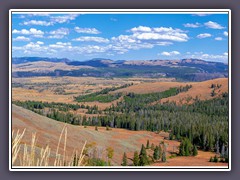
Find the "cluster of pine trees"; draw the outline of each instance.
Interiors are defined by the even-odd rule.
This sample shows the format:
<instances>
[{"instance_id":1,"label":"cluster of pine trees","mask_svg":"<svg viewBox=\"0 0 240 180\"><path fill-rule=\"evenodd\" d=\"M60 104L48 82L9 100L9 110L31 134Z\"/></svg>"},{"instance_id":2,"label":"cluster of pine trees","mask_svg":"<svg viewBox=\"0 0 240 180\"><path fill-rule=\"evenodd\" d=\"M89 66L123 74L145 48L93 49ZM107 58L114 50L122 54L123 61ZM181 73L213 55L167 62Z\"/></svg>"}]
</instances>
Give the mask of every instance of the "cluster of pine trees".
<instances>
[{"instance_id":1,"label":"cluster of pine trees","mask_svg":"<svg viewBox=\"0 0 240 180\"><path fill-rule=\"evenodd\" d=\"M179 155L182 156L192 156L190 155L196 156L198 153L197 146L192 144L190 140L187 138L183 138L180 145L179 150Z\"/></svg>"},{"instance_id":2,"label":"cluster of pine trees","mask_svg":"<svg viewBox=\"0 0 240 180\"><path fill-rule=\"evenodd\" d=\"M128 84L126 84L118 87L106 88L98 92L91 93L86 95L83 95L75 97L75 100L79 102L89 102L96 101L105 103L113 101L121 97L122 95L122 93L108 94L109 92L124 88L128 87L134 84L132 83Z\"/></svg>"},{"instance_id":3,"label":"cluster of pine trees","mask_svg":"<svg viewBox=\"0 0 240 180\"><path fill-rule=\"evenodd\" d=\"M148 139L146 147L142 144L140 152L138 154L138 151L135 151L134 154L133 158L130 160L132 160L132 164L130 165L137 166L144 166L149 165L154 162L158 161L162 162L166 162L167 159L166 154L166 148L164 143L162 143L158 145L154 146L154 144L151 145L151 148L150 148L149 144L149 140ZM128 159L126 153L124 152L122 160L122 166L128 166L129 164L127 160ZM147 153L147 149L151 149L153 152L151 155Z\"/></svg>"}]
</instances>

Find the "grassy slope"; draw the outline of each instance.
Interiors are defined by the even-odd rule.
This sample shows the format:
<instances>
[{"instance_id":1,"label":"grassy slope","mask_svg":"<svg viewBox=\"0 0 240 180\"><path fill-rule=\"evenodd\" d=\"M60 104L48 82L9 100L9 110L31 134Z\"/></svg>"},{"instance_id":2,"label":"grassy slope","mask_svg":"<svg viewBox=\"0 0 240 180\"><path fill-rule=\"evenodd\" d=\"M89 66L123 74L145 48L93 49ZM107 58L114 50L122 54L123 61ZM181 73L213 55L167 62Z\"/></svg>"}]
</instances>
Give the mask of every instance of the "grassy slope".
<instances>
[{"instance_id":1,"label":"grassy slope","mask_svg":"<svg viewBox=\"0 0 240 180\"><path fill-rule=\"evenodd\" d=\"M128 157L132 157L135 150L140 151L141 144L146 144L147 140L150 139L150 144L153 143L156 145L163 140L164 136L167 136L167 133L157 134L153 132L141 131L130 131L122 129L113 129L107 132L105 128L98 128L99 130L95 132L94 127L90 127L84 128L80 126L67 125L68 132L67 147L67 154L71 154L75 148L81 148L85 140L89 143L96 142L99 147L104 149L110 146L114 149L114 157L112 161L112 165L120 165L123 154L126 150ZM31 132L37 132L37 147L45 147L48 143L51 149L55 150L57 146L58 140L62 130L65 124L60 122L55 121L45 117L41 116L30 111L14 105L12 105L12 129L15 130L22 129L26 128L26 133L23 139L26 144L30 143ZM160 163L155 165L179 165L179 160L184 165L188 166L191 165L203 165L205 166L226 165L228 164L218 163L217 164L208 162L207 161L210 157L215 155L212 153L207 153L203 157L201 152L198 157L191 157L186 159L185 157L179 157L172 159L170 159L168 163ZM173 151L171 150L177 151L177 147L179 146L179 142L173 141L164 140L168 145L168 152ZM63 148L63 143L62 141L60 147ZM60 153L62 150L60 148Z\"/></svg>"}]
</instances>

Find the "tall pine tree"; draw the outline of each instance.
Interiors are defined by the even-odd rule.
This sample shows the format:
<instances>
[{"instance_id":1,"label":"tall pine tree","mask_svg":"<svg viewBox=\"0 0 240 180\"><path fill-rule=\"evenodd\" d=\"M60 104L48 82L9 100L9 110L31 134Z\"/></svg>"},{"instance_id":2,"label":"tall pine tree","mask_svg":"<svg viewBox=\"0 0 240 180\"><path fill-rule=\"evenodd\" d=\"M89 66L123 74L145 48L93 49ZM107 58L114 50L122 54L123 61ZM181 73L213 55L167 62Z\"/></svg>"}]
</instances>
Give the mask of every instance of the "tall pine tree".
<instances>
[{"instance_id":1,"label":"tall pine tree","mask_svg":"<svg viewBox=\"0 0 240 180\"><path fill-rule=\"evenodd\" d=\"M142 143L142 145L141 150L139 156L139 164L140 166L144 166L149 164L148 159L148 158L147 154L146 149Z\"/></svg>"},{"instance_id":2,"label":"tall pine tree","mask_svg":"<svg viewBox=\"0 0 240 180\"><path fill-rule=\"evenodd\" d=\"M127 156L125 152L124 153L122 160L122 164L120 165L124 166L127 166Z\"/></svg>"},{"instance_id":3,"label":"tall pine tree","mask_svg":"<svg viewBox=\"0 0 240 180\"><path fill-rule=\"evenodd\" d=\"M134 166L138 166L139 164L139 156L137 151L134 152L133 164Z\"/></svg>"}]
</instances>

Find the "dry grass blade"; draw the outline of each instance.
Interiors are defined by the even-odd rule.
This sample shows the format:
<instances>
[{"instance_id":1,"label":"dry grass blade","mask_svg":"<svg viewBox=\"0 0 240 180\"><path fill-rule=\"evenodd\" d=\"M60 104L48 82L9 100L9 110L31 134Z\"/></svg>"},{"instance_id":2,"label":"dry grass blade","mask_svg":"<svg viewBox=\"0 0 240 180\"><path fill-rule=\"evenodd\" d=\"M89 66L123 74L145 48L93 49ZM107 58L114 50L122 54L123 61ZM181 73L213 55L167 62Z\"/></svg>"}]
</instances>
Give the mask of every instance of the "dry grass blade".
<instances>
[{"instance_id":1,"label":"dry grass blade","mask_svg":"<svg viewBox=\"0 0 240 180\"><path fill-rule=\"evenodd\" d=\"M62 130L58 141L58 145L56 151L57 152L52 154L56 156L54 157L53 161L50 161L51 151L48 144L45 148L37 148L36 144L37 140L37 138L36 133L32 133L31 143L30 145L24 144L22 148L21 147L21 142L25 132L25 128L21 134L18 130L15 136L14 132L12 132L12 165L16 166L67 166L65 165L72 166L80 166L84 165L82 163L85 156L84 153L83 154L86 145L85 141L84 145L81 150L80 154L78 154L78 151L73 150L73 154L69 162L68 157L66 151L67 153L67 129L66 125L65 125ZM63 135L64 132L64 141L63 154L59 154L61 140ZM22 152L20 153L21 148ZM38 151L39 153L36 152Z\"/></svg>"},{"instance_id":2,"label":"dry grass blade","mask_svg":"<svg viewBox=\"0 0 240 180\"><path fill-rule=\"evenodd\" d=\"M26 129L24 129L22 133L19 134L19 130L18 130L16 135L14 138L14 131L12 131L12 164L14 164L18 157L18 156L20 149L20 143L22 139Z\"/></svg>"}]
</instances>

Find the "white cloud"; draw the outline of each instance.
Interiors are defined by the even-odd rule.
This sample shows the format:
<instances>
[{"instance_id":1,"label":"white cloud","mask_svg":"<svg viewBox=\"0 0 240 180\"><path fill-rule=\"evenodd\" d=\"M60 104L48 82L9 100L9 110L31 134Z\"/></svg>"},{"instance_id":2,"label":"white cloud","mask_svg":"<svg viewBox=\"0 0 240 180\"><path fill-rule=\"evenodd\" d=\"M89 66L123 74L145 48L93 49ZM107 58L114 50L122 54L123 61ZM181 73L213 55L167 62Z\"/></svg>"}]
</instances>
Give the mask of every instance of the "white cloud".
<instances>
[{"instance_id":1,"label":"white cloud","mask_svg":"<svg viewBox=\"0 0 240 180\"><path fill-rule=\"evenodd\" d=\"M24 36L19 36L13 39L15 41L30 41L30 38L28 38Z\"/></svg>"},{"instance_id":2,"label":"white cloud","mask_svg":"<svg viewBox=\"0 0 240 180\"><path fill-rule=\"evenodd\" d=\"M224 39L221 37L216 37L215 40L220 41Z\"/></svg>"},{"instance_id":3,"label":"white cloud","mask_svg":"<svg viewBox=\"0 0 240 180\"><path fill-rule=\"evenodd\" d=\"M91 36L93 37L87 36L82 36L80 37L72 40L75 41L88 42L92 41L93 42L104 43L108 43L109 41L110 40L101 37L97 37Z\"/></svg>"},{"instance_id":4,"label":"white cloud","mask_svg":"<svg viewBox=\"0 0 240 180\"><path fill-rule=\"evenodd\" d=\"M64 38L64 35L55 34L57 35L52 35L48 36L48 38L53 39L60 39Z\"/></svg>"},{"instance_id":5,"label":"white cloud","mask_svg":"<svg viewBox=\"0 0 240 180\"><path fill-rule=\"evenodd\" d=\"M166 56L170 56L179 55L181 53L177 51L165 52L167 51L165 51L161 53L161 55Z\"/></svg>"},{"instance_id":6,"label":"white cloud","mask_svg":"<svg viewBox=\"0 0 240 180\"><path fill-rule=\"evenodd\" d=\"M53 25L53 23L45 21L42 21L38 20L40 21L34 20L29 20L31 21L27 21L23 22L23 25L33 25L48 26Z\"/></svg>"},{"instance_id":7,"label":"white cloud","mask_svg":"<svg viewBox=\"0 0 240 180\"><path fill-rule=\"evenodd\" d=\"M29 35L33 35L35 37L43 37L44 33L43 31L35 29L36 28L32 28L28 30L27 29L17 30L15 29L11 32L14 34L18 34Z\"/></svg>"},{"instance_id":8,"label":"white cloud","mask_svg":"<svg viewBox=\"0 0 240 180\"><path fill-rule=\"evenodd\" d=\"M60 28L56 30L54 30L49 32L49 34L50 34L52 35L48 36L48 38L55 39L61 39L65 37L65 36L69 34L69 29L67 28Z\"/></svg>"},{"instance_id":9,"label":"white cloud","mask_svg":"<svg viewBox=\"0 0 240 180\"><path fill-rule=\"evenodd\" d=\"M57 34L64 35L68 35L69 33L69 29L67 28L60 28L56 30L54 30L49 32L49 34L56 35Z\"/></svg>"},{"instance_id":10,"label":"white cloud","mask_svg":"<svg viewBox=\"0 0 240 180\"><path fill-rule=\"evenodd\" d=\"M20 47L14 46L13 47L13 51L20 51L24 53L25 54L31 55L35 54L39 54L37 55L48 52L49 48L45 46L41 46L43 45L43 42L37 41L39 42L31 42L23 46L18 46Z\"/></svg>"},{"instance_id":11,"label":"white cloud","mask_svg":"<svg viewBox=\"0 0 240 180\"><path fill-rule=\"evenodd\" d=\"M157 42L156 45L162 46L166 46L174 44L171 42L167 42L161 41L163 42Z\"/></svg>"},{"instance_id":12,"label":"white cloud","mask_svg":"<svg viewBox=\"0 0 240 180\"><path fill-rule=\"evenodd\" d=\"M201 26L201 24L197 22L198 23L192 24L194 23L189 23L183 24L185 28L186 27L193 28L197 28Z\"/></svg>"},{"instance_id":13,"label":"white cloud","mask_svg":"<svg viewBox=\"0 0 240 180\"><path fill-rule=\"evenodd\" d=\"M207 33L205 33L197 35L197 38L201 38L200 39L204 38L211 37L211 34Z\"/></svg>"},{"instance_id":14,"label":"white cloud","mask_svg":"<svg viewBox=\"0 0 240 180\"><path fill-rule=\"evenodd\" d=\"M52 31L49 32L49 34L55 34L53 35L58 34L65 35L69 34L69 29L67 28L59 28L59 29Z\"/></svg>"},{"instance_id":15,"label":"white cloud","mask_svg":"<svg viewBox=\"0 0 240 180\"><path fill-rule=\"evenodd\" d=\"M200 13L191 14L194 16L199 16L203 17L204 16L208 16L210 14L207 14L199 12Z\"/></svg>"},{"instance_id":16,"label":"white cloud","mask_svg":"<svg viewBox=\"0 0 240 180\"><path fill-rule=\"evenodd\" d=\"M147 40L160 41L165 40L182 42L186 42L189 38L185 32L179 29L173 29L172 27L166 28L168 27L160 27L152 28L144 26L138 26L140 27L135 27L130 30L132 33L133 31L132 37L133 39L140 40Z\"/></svg>"},{"instance_id":17,"label":"white cloud","mask_svg":"<svg viewBox=\"0 0 240 180\"><path fill-rule=\"evenodd\" d=\"M69 42L64 42L66 43L60 42L55 43L57 44L50 44L49 47L51 48L58 49L62 49L67 50L69 47L69 49L72 48L71 43Z\"/></svg>"},{"instance_id":18,"label":"white cloud","mask_svg":"<svg viewBox=\"0 0 240 180\"><path fill-rule=\"evenodd\" d=\"M90 36L81 36L72 40L72 41L91 42L103 43L99 45L90 44L92 45L87 45L85 44L80 46L65 42L60 42L54 43L47 45L40 43L32 43L24 46L18 47L13 47L14 51L20 51L34 55L43 54L50 54L58 56L61 54L81 54L85 55L92 54L99 55L100 53L111 54L123 54L128 52L131 50L150 49L156 46L167 46L172 44L175 42L186 42L189 38L185 31L178 29L174 29L171 27L153 27L140 26L138 27L133 27L130 31L129 29L130 34L125 35L123 34L116 37L112 37L111 39L107 39L102 37ZM51 38L60 39L64 37L70 33L69 28L59 28L59 29L45 33L48 34L47 38ZM87 28L75 27L75 31L79 33L96 34L102 33L95 28ZM179 52L176 51L172 51L171 54L178 55ZM29 34L29 32L25 32L30 30L25 30L24 32L25 34ZM22 33L22 31L16 31L15 33ZM39 36L43 35L40 32ZM32 50L29 48L32 47Z\"/></svg>"},{"instance_id":19,"label":"white cloud","mask_svg":"<svg viewBox=\"0 0 240 180\"><path fill-rule=\"evenodd\" d=\"M78 33L94 34L99 34L102 33L95 28L85 28L75 27L74 30Z\"/></svg>"},{"instance_id":20,"label":"white cloud","mask_svg":"<svg viewBox=\"0 0 240 180\"><path fill-rule=\"evenodd\" d=\"M186 54L184 58L189 58L200 59L209 61L222 62L227 62L228 60L228 53L226 52L222 54L211 54L200 52L195 52L191 54Z\"/></svg>"},{"instance_id":21,"label":"white cloud","mask_svg":"<svg viewBox=\"0 0 240 180\"><path fill-rule=\"evenodd\" d=\"M78 15L76 14L66 14L68 15L54 16L50 16L50 21L53 23L62 23L69 22L71 20L75 20Z\"/></svg>"},{"instance_id":22,"label":"white cloud","mask_svg":"<svg viewBox=\"0 0 240 180\"><path fill-rule=\"evenodd\" d=\"M42 13L38 13L28 14L31 16L44 16L42 17L46 16L50 16L51 15L45 12L40 12Z\"/></svg>"},{"instance_id":23,"label":"white cloud","mask_svg":"<svg viewBox=\"0 0 240 180\"><path fill-rule=\"evenodd\" d=\"M224 27L217 23L212 21L207 21L209 22L204 23L205 26L209 28L216 29L224 29Z\"/></svg>"},{"instance_id":24,"label":"white cloud","mask_svg":"<svg viewBox=\"0 0 240 180\"><path fill-rule=\"evenodd\" d=\"M23 25L33 25L48 26L53 25L59 23L64 23L68 22L67 23L71 21L71 20L75 20L78 16L77 14L73 14L59 15L58 16L54 15L44 14L46 13L42 14L35 13L33 14L32 14L27 15L31 17L36 16L46 16L47 20L42 21L40 20L32 20L26 21L20 24Z\"/></svg>"},{"instance_id":25,"label":"white cloud","mask_svg":"<svg viewBox=\"0 0 240 180\"><path fill-rule=\"evenodd\" d=\"M116 37L112 37L111 40L111 47L109 47L109 50L113 51L119 54L120 53L122 54L127 52L130 50L136 50L145 48L152 48L155 46L167 46L173 44L173 42L184 42L188 41L189 37L187 35L184 30L178 29L174 29L171 27L153 27L139 26L137 27L131 28L131 29L127 31L132 33L129 35L120 35Z\"/></svg>"},{"instance_id":26,"label":"white cloud","mask_svg":"<svg viewBox=\"0 0 240 180\"><path fill-rule=\"evenodd\" d=\"M142 40L166 40L175 41L182 42L187 41L187 40L186 36L178 36L170 34L153 33L152 33L142 33L140 34L136 34L134 35L137 39Z\"/></svg>"},{"instance_id":27,"label":"white cloud","mask_svg":"<svg viewBox=\"0 0 240 180\"><path fill-rule=\"evenodd\" d=\"M140 27L135 27L130 30L130 31L135 32L151 32L151 28L150 27L142 26L138 26Z\"/></svg>"},{"instance_id":28,"label":"white cloud","mask_svg":"<svg viewBox=\"0 0 240 180\"><path fill-rule=\"evenodd\" d=\"M228 36L228 32L226 31L224 31L223 35L226 36Z\"/></svg>"},{"instance_id":29,"label":"white cloud","mask_svg":"<svg viewBox=\"0 0 240 180\"><path fill-rule=\"evenodd\" d=\"M36 43L40 45L43 45L45 43L41 41L37 41Z\"/></svg>"},{"instance_id":30,"label":"white cloud","mask_svg":"<svg viewBox=\"0 0 240 180\"><path fill-rule=\"evenodd\" d=\"M66 45L71 45L71 42L67 42L65 43L61 42L57 42L56 44L61 45L68 46Z\"/></svg>"}]
</instances>

